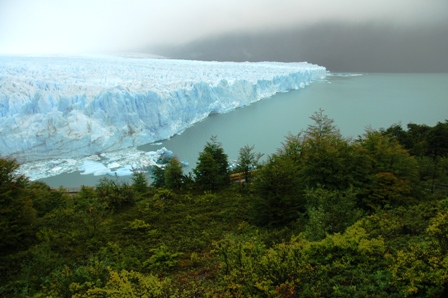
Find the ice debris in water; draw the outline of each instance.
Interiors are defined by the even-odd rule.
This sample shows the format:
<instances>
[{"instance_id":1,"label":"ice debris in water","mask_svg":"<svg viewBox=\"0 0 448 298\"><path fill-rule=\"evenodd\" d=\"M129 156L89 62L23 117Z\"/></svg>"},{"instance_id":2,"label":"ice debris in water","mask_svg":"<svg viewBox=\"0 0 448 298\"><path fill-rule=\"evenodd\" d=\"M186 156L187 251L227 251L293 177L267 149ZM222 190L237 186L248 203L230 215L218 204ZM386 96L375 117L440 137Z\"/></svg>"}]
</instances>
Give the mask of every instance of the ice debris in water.
<instances>
[{"instance_id":1,"label":"ice debris in water","mask_svg":"<svg viewBox=\"0 0 448 298\"><path fill-rule=\"evenodd\" d=\"M173 156L173 152L164 147L155 151L146 152L133 148L90 156L78 159L58 159L47 161L40 161L23 164L18 170L18 174L23 174L29 177L32 181L64 173L69 173L79 171L81 175L93 174L95 176L107 175L114 176L127 176L132 175L135 170L145 172L151 167L164 167L166 162ZM183 161L182 164L187 167L188 162Z\"/></svg>"}]
</instances>

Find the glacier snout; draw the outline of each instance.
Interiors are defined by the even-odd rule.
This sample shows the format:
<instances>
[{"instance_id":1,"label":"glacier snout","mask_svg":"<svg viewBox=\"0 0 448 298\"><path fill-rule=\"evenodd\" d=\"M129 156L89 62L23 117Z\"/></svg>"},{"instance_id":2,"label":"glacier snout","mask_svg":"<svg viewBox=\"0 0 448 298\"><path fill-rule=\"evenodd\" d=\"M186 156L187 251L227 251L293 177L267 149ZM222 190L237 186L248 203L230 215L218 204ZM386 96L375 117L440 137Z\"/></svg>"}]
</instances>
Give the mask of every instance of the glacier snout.
<instances>
[{"instance_id":1,"label":"glacier snout","mask_svg":"<svg viewBox=\"0 0 448 298\"><path fill-rule=\"evenodd\" d=\"M138 59L114 57L0 57L0 155L14 157L21 163L54 158L72 158L133 147L171 137L212 113L223 113L270 96L276 93L304 87L312 81L326 75L326 68L306 63L280 63L274 62L252 63L208 62L156 59Z\"/></svg>"}]
</instances>

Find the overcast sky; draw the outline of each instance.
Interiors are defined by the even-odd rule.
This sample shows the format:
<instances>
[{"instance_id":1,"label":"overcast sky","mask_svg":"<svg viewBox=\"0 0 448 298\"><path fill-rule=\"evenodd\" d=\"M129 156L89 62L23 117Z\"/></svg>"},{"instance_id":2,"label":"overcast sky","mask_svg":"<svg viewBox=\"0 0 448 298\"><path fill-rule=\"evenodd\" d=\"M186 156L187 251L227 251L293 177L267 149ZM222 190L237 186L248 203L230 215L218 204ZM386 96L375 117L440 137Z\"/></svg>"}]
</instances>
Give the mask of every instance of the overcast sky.
<instances>
[{"instance_id":1,"label":"overcast sky","mask_svg":"<svg viewBox=\"0 0 448 298\"><path fill-rule=\"evenodd\" d=\"M130 50L162 43L182 43L213 34L238 30L256 32L268 29L279 29L291 26L304 26L331 21L343 21L351 23L355 26L360 22L379 23L412 29L424 26L437 26L448 19L448 0L299 0L72 0L0 0L0 53L50 53Z\"/></svg>"}]
</instances>

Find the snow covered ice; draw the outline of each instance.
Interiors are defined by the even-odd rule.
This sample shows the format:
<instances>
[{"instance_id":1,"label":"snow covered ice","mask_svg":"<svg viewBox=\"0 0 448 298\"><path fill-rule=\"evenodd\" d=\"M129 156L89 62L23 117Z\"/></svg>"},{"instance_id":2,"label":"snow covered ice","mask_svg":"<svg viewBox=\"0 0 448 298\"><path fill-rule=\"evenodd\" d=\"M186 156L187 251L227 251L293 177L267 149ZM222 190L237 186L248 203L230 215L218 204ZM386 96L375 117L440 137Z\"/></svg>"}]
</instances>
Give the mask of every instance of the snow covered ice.
<instances>
[{"instance_id":1,"label":"snow covered ice","mask_svg":"<svg viewBox=\"0 0 448 298\"><path fill-rule=\"evenodd\" d=\"M225 113L281 92L302 88L314 80L326 77L326 68L308 63L293 63L261 62L257 63L211 62L159 59L142 59L106 56L74 57L38 57L4 56L0 58L0 156L17 158L18 162L28 166L26 174L33 179L57 174L76 167L85 173L106 174L111 172L111 167L87 162L80 165L79 161L93 155L128 149L129 153L137 146L169 138L213 113ZM31 171L31 164L49 165L54 167ZM133 165L132 161L127 159L128 168Z\"/></svg>"}]
</instances>

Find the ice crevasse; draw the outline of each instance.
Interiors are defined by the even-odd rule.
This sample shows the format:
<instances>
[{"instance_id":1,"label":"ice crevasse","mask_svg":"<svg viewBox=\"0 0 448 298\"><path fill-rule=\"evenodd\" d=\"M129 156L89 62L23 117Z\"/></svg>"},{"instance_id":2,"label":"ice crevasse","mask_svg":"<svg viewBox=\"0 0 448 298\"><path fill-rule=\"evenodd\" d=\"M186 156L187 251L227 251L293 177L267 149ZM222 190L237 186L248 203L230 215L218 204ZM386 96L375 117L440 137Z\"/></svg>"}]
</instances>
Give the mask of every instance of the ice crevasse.
<instances>
[{"instance_id":1,"label":"ice crevasse","mask_svg":"<svg viewBox=\"0 0 448 298\"><path fill-rule=\"evenodd\" d=\"M213 62L161 59L148 59L104 56L64 57L40 57L2 56L0 60L0 156L16 158L21 163L54 158L73 158L128 148L169 138L213 113L224 113L252 103L277 93L302 88L314 80L326 76L326 68L304 62L297 63L259 62L255 63Z\"/></svg>"}]
</instances>

